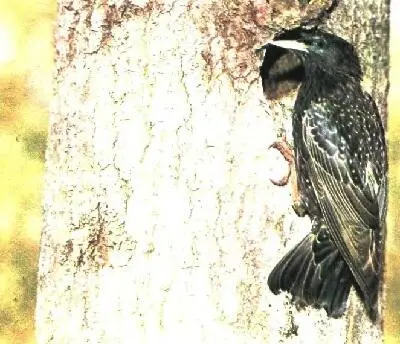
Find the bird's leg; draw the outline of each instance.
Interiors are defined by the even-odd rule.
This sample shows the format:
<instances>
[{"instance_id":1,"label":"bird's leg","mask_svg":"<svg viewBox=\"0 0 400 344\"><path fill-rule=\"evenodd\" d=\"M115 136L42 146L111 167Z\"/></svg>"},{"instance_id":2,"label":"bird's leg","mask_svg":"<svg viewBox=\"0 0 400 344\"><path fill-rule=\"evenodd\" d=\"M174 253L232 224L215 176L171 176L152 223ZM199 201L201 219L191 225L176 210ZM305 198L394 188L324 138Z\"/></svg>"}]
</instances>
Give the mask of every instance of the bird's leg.
<instances>
[{"instance_id":1,"label":"bird's leg","mask_svg":"<svg viewBox=\"0 0 400 344\"><path fill-rule=\"evenodd\" d=\"M289 169L288 173L284 177L277 181L272 179L270 179L273 184L279 186L284 186L288 184L290 179L292 202L292 207L295 212L299 217L303 217L307 213L307 209L301 196L298 184L297 175L295 168L293 150L289 145L286 140L286 136L284 134L281 141L277 141L272 144L269 148L274 148L278 150L283 156L289 165Z\"/></svg>"},{"instance_id":2,"label":"bird's leg","mask_svg":"<svg viewBox=\"0 0 400 344\"><path fill-rule=\"evenodd\" d=\"M298 190L294 191L292 191L292 200L293 202L292 207L298 217L304 217L308 212L305 204L304 201L303 201L298 188L296 189Z\"/></svg>"}]
</instances>

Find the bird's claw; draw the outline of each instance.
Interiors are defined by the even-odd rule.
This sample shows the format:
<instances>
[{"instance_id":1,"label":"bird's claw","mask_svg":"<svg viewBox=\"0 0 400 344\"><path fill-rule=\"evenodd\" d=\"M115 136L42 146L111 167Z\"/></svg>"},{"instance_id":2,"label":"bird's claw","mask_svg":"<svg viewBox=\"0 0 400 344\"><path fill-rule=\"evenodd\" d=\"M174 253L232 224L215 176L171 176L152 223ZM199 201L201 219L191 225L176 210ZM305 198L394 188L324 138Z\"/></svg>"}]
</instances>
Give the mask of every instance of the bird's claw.
<instances>
[{"instance_id":1,"label":"bird's claw","mask_svg":"<svg viewBox=\"0 0 400 344\"><path fill-rule=\"evenodd\" d=\"M278 150L283 156L287 162L291 165L293 164L294 160L294 155L289 145L286 141L277 141L272 144L271 144L269 148L274 148Z\"/></svg>"},{"instance_id":2,"label":"bird's claw","mask_svg":"<svg viewBox=\"0 0 400 344\"><path fill-rule=\"evenodd\" d=\"M277 186L286 186L289 182L290 177L291 173L291 169L289 169L289 172L282 178L278 180L274 180L273 178L269 178L272 183L273 184Z\"/></svg>"},{"instance_id":3,"label":"bird's claw","mask_svg":"<svg viewBox=\"0 0 400 344\"><path fill-rule=\"evenodd\" d=\"M274 185L279 186L286 186L289 182L289 181L291 174L292 166L294 162L294 157L293 153L286 140L284 136L283 141L277 141L270 145L269 148L273 148L278 150L289 164L289 170L288 172L284 177L279 180L275 180L271 178L270 179L270 180Z\"/></svg>"}]
</instances>

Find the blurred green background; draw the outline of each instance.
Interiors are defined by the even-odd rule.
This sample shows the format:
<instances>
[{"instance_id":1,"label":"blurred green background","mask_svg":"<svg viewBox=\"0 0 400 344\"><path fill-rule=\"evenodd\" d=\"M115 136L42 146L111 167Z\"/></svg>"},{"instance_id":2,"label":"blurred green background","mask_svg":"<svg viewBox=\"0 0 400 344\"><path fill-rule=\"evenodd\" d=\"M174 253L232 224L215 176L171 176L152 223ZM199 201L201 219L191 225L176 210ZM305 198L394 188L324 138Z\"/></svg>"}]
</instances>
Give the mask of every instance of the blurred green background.
<instances>
[{"instance_id":1,"label":"blurred green background","mask_svg":"<svg viewBox=\"0 0 400 344\"><path fill-rule=\"evenodd\" d=\"M34 343L34 312L36 292L36 272L41 225L41 210L45 147L47 133L48 107L52 92L51 79L53 59L53 40L52 31L55 24L56 0L16 0L12 1L0 0L0 157L1 161L0 176L0 344ZM400 82L400 52L400 20L393 20L391 36L391 87L389 113L390 173L390 199L388 224L387 269L387 313L385 319L387 343L400 343L400 280L395 273L400 265L400 250L396 249L398 240L394 235L394 229L399 227L400 211L398 204L400 185L400 117L395 115L400 106ZM392 15L400 12L400 2L396 1L392 4Z\"/></svg>"}]
</instances>

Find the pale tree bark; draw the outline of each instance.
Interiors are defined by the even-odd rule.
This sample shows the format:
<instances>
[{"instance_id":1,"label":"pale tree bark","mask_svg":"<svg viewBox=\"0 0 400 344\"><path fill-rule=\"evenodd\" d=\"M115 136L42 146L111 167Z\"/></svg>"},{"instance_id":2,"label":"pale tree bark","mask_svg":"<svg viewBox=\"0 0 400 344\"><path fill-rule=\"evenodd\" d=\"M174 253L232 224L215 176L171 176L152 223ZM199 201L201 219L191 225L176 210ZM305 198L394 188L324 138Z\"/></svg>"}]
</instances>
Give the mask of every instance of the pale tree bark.
<instances>
[{"instance_id":1,"label":"pale tree bark","mask_svg":"<svg viewBox=\"0 0 400 344\"><path fill-rule=\"evenodd\" d=\"M56 50L55 97L51 114L45 182L44 223L41 242L36 319L38 343L279 343L379 343L382 339L381 327L370 323L356 295L351 296L345 317L336 320L328 318L323 310L296 310L287 295L274 296L267 287L267 275L281 256L310 230L309 220L297 218L291 208L290 188L272 185L267 175L278 165L285 174L286 163L277 152L268 150L281 127L290 128L290 106L294 92L275 103L264 98L259 75L259 61L254 49L282 28L291 28L315 16L330 5L329 1L298 2L294 1L200 1L58 0L58 23L55 38ZM339 3L327 25L336 33L354 42L359 49L366 75L366 86L377 100L382 114L386 115L388 59L388 5L386 0L347 0Z\"/></svg>"}]
</instances>

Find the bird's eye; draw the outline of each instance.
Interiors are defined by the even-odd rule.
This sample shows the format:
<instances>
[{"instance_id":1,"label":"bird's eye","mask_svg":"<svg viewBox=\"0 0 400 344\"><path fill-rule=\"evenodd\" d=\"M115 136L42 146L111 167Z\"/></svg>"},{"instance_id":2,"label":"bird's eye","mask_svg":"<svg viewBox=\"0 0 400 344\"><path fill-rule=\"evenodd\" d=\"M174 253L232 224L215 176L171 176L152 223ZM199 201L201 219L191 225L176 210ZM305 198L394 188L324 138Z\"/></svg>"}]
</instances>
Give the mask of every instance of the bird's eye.
<instances>
[{"instance_id":1,"label":"bird's eye","mask_svg":"<svg viewBox=\"0 0 400 344\"><path fill-rule=\"evenodd\" d=\"M319 48L323 48L324 44L322 40L321 39L317 39L313 41L312 45L315 47Z\"/></svg>"}]
</instances>

